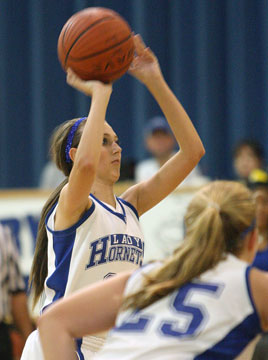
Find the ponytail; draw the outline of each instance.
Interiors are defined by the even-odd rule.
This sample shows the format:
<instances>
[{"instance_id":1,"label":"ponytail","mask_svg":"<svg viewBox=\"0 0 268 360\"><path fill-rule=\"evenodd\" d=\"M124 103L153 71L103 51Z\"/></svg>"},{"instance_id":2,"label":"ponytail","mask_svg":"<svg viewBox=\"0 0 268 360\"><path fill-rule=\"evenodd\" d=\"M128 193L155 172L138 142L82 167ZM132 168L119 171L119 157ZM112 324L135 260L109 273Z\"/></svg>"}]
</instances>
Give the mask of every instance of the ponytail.
<instances>
[{"instance_id":1,"label":"ponytail","mask_svg":"<svg viewBox=\"0 0 268 360\"><path fill-rule=\"evenodd\" d=\"M141 309L146 307L196 278L206 271L213 268L222 260L226 257L227 253L239 254L244 244L244 236L241 236L246 229L250 227L255 216L255 206L250 191L243 185L237 182L227 181L215 181L201 189L194 197L189 206L185 215L186 235L183 243L174 251L173 255L166 259L161 266L144 275L144 279L141 290L127 297L123 304L123 308L137 308Z\"/></svg>"},{"instance_id":2,"label":"ponytail","mask_svg":"<svg viewBox=\"0 0 268 360\"><path fill-rule=\"evenodd\" d=\"M50 196L44 206L42 210L38 228L36 244L31 270L29 278L29 286L33 295L33 309L38 301L43 291L44 287L44 283L47 276L48 269L47 266L47 252L48 240L46 231L45 222L47 215L54 204L58 201L59 195L62 189L68 181L67 177L54 191Z\"/></svg>"}]
</instances>

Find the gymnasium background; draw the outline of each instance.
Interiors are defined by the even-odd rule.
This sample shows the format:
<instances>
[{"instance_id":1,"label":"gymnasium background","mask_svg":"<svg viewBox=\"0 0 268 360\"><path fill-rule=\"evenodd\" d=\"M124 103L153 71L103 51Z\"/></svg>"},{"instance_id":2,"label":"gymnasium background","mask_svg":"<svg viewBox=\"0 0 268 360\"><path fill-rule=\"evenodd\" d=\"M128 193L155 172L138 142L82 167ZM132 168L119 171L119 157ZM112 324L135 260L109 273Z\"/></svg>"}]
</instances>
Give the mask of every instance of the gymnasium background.
<instances>
[{"instance_id":1,"label":"gymnasium background","mask_svg":"<svg viewBox=\"0 0 268 360\"><path fill-rule=\"evenodd\" d=\"M264 145L267 153L268 124L267 119L268 93L268 0L262 0L76 0L0 0L0 119L1 123L0 140L0 188L31 188L37 186L41 170L47 160L48 139L54 127L69 118L86 115L90 104L89 99L70 88L65 82L65 75L57 59L57 38L64 23L74 12L89 6L111 7L126 18L135 32L141 33L145 41L154 51L158 57L164 74L169 84L186 108L201 136L206 148L206 155L201 163L203 171L212 178L228 178L232 177L231 149L240 137L255 137ZM108 119L119 135L123 148L124 159L140 160L144 155L142 145L142 127L149 117L159 114L160 110L143 86L126 74L122 79L114 84L114 90L108 112Z\"/></svg>"},{"instance_id":2,"label":"gymnasium background","mask_svg":"<svg viewBox=\"0 0 268 360\"><path fill-rule=\"evenodd\" d=\"M48 159L48 139L53 129L62 122L70 118L87 115L91 100L66 85L65 74L57 60L57 40L62 27L72 14L86 7L95 6L109 7L120 13L129 23L136 33L140 33L158 57L164 76L189 113L205 145L206 155L201 161L201 167L205 175L214 178L232 178L232 148L241 137L252 137L261 142L268 154L268 0L52 0L0 0L0 222L11 226L20 252L22 270L26 278L30 270L40 212L49 194L36 190L42 168ZM144 87L128 74L115 83L107 118L118 134L123 148L123 159L138 161L144 157L142 130L144 125L149 118L160 113L158 106ZM183 214L195 190L182 190L170 196L141 218L141 222L146 240L145 259L159 258L169 254L183 237ZM122 185L118 184L117 193L122 193Z\"/></svg>"}]
</instances>

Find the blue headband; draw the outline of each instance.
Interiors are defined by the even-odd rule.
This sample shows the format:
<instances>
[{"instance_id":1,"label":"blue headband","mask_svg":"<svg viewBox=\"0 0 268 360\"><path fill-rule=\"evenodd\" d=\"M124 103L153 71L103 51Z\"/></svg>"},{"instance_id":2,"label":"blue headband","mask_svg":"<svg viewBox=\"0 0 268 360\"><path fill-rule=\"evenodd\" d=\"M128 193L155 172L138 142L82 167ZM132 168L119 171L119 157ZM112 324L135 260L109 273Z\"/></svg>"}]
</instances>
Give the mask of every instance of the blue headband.
<instances>
[{"instance_id":1,"label":"blue headband","mask_svg":"<svg viewBox=\"0 0 268 360\"><path fill-rule=\"evenodd\" d=\"M249 227L244 230L241 234L240 236L243 238L244 237L249 233L254 230L254 229L256 225L256 219L254 218Z\"/></svg>"},{"instance_id":2,"label":"blue headband","mask_svg":"<svg viewBox=\"0 0 268 360\"><path fill-rule=\"evenodd\" d=\"M66 162L69 163L71 162L71 159L69 153L72 146L73 139L79 125L82 121L86 119L86 117L81 117L83 118L78 119L71 128L68 135L67 140L65 151L65 154Z\"/></svg>"}]
</instances>

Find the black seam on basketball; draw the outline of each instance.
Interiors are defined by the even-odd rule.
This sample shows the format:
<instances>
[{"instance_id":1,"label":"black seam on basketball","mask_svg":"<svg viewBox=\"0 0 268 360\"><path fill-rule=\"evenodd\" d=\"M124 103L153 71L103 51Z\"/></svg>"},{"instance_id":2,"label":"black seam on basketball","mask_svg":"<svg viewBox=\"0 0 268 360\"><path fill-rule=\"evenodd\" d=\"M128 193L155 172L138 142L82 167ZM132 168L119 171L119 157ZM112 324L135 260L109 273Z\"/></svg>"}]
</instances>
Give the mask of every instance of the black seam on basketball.
<instances>
[{"instance_id":1,"label":"black seam on basketball","mask_svg":"<svg viewBox=\"0 0 268 360\"><path fill-rule=\"evenodd\" d=\"M110 73L101 74L103 75L107 77L107 76L109 77L121 72L122 71L123 71L129 67L131 62L128 63L128 64L121 68L113 72L108 72ZM83 75L89 75L87 74L92 75L89 73L83 73Z\"/></svg>"},{"instance_id":2,"label":"black seam on basketball","mask_svg":"<svg viewBox=\"0 0 268 360\"><path fill-rule=\"evenodd\" d=\"M127 68L131 65L130 64L129 62L128 64L116 71L107 73L108 74L104 74L104 75L109 76L114 75L121 72L121 71L125 71L123 70Z\"/></svg>"},{"instance_id":3,"label":"black seam on basketball","mask_svg":"<svg viewBox=\"0 0 268 360\"><path fill-rule=\"evenodd\" d=\"M95 53L89 55L85 57L75 58L74 59L71 55L69 58L74 62L88 59L101 54L112 49L118 47L116 46L122 45L122 44L130 39L132 35L130 34L129 36L121 41L110 47Z\"/></svg>"},{"instance_id":4,"label":"black seam on basketball","mask_svg":"<svg viewBox=\"0 0 268 360\"><path fill-rule=\"evenodd\" d=\"M71 46L70 47L66 55L64 63L64 67L66 67L67 59L68 61L69 54L71 50L76 43L81 37L82 36L89 30L96 25L107 20L107 19L111 19L114 17L110 16L108 16L103 18L102 18L93 23L87 28L82 32L80 34L75 40Z\"/></svg>"}]
</instances>

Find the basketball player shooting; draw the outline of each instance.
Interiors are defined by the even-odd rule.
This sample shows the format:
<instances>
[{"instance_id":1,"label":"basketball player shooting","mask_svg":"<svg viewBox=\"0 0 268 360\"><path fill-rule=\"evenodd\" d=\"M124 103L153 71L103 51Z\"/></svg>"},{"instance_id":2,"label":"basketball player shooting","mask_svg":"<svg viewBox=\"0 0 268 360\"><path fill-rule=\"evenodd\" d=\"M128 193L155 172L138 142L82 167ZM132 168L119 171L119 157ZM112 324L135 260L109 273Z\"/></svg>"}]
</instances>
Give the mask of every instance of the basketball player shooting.
<instances>
[{"instance_id":1,"label":"basketball player shooting","mask_svg":"<svg viewBox=\"0 0 268 360\"><path fill-rule=\"evenodd\" d=\"M151 50L145 46L140 36L135 34L134 39L136 54L128 72L146 86L159 105L171 127L180 149L152 178L131 187L117 199L114 194L113 187L120 174L121 149L118 143L118 137L110 125L105 121L106 111L112 91L112 85L96 81L83 81L69 68L66 82L71 86L92 98L90 110L87 118L76 119L60 125L55 134L54 141L54 153L57 165L65 174L67 178L51 196L44 208L42 213L31 275L35 301L44 291L44 305L42 311L51 306L54 301L62 297L66 297L85 286L104 279L110 274L115 274L125 271L132 271L140 267L143 260L144 242L138 218L158 203L174 190L197 164L204 153L203 145L194 127L184 109L163 78L157 59ZM100 349L105 339L105 334L95 334L77 340L76 349L79 360L91 359L94 353ZM21 360L43 359L38 330L28 338Z\"/></svg>"}]
</instances>

